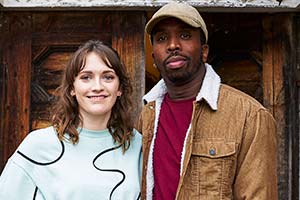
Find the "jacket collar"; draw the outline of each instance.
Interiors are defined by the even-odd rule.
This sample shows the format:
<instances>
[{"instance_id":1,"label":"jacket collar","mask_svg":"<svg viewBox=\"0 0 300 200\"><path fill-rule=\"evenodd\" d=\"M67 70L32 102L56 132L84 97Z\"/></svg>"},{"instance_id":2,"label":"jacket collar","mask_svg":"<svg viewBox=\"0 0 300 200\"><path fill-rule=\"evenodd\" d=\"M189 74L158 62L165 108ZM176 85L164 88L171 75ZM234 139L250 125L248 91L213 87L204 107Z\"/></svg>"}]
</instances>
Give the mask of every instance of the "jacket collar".
<instances>
[{"instance_id":1,"label":"jacket collar","mask_svg":"<svg viewBox=\"0 0 300 200\"><path fill-rule=\"evenodd\" d=\"M206 71L203 81L202 86L197 96L196 97L196 101L201 101L203 98L208 104L212 110L217 110L217 103L219 94L219 90L221 82L220 78L217 74L209 64L205 63ZM163 79L161 79L145 96L144 94L143 100L147 102L155 101L157 99L163 99L167 91L166 85Z\"/></svg>"}]
</instances>

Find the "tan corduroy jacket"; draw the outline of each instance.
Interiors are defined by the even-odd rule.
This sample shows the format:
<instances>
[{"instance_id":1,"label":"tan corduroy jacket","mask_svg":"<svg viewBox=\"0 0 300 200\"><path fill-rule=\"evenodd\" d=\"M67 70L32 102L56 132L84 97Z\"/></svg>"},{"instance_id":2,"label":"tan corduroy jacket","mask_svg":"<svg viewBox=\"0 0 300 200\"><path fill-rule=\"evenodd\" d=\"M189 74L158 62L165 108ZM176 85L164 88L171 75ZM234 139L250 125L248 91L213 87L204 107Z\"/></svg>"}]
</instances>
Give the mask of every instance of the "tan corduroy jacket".
<instances>
[{"instance_id":1,"label":"tan corduroy jacket","mask_svg":"<svg viewBox=\"0 0 300 200\"><path fill-rule=\"evenodd\" d=\"M207 71L200 91L193 105L193 111L191 123L187 133L182 154L179 185L177 190L176 199L181 200L195 200L277 200L276 145L276 139L274 119L270 113L258 102L253 98L227 85L220 84L219 76L214 72L210 66L206 64ZM153 174L153 145L157 128L159 115L160 106L166 91L164 82L160 81L144 98L149 101L143 108L137 129L143 134L143 167L142 190L142 199L151 200L153 187L155 186Z\"/></svg>"}]
</instances>

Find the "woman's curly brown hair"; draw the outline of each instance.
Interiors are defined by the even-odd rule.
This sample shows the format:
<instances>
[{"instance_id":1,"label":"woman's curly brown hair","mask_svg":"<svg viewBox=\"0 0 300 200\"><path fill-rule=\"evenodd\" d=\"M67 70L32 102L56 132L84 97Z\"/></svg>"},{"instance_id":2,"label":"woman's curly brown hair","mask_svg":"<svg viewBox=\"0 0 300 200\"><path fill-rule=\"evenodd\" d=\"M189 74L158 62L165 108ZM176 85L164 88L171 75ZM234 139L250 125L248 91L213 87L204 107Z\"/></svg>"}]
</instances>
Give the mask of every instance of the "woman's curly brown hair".
<instances>
[{"instance_id":1,"label":"woman's curly brown hair","mask_svg":"<svg viewBox=\"0 0 300 200\"><path fill-rule=\"evenodd\" d=\"M107 127L115 142L117 142L121 145L124 153L129 148L131 139L133 132L133 122L131 113L132 103L132 88L130 80L127 74L126 69L116 51L108 45L96 40L91 40L79 47L79 48L71 57L65 69L63 76L61 85L58 88L58 100L54 106L53 111L52 124L56 129L59 139L63 140L67 138L74 144L78 143L79 139L79 134L77 129L82 123L82 118L79 112L78 104L76 98L70 95L73 88L73 84L79 72L85 67L86 58L89 53L94 52L103 60L106 65L114 70L119 79L120 85L120 90L122 94L116 101L112 109L111 115L107 125ZM69 137L65 137L65 133L69 135Z\"/></svg>"}]
</instances>

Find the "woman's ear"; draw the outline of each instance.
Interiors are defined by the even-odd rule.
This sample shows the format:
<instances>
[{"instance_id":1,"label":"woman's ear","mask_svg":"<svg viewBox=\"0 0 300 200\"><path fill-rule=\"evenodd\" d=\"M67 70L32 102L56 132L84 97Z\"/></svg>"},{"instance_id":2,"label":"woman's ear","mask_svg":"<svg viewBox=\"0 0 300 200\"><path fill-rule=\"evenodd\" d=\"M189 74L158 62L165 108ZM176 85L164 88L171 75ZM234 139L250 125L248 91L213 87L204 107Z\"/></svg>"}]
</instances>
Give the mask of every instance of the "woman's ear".
<instances>
[{"instance_id":1,"label":"woman's ear","mask_svg":"<svg viewBox=\"0 0 300 200\"><path fill-rule=\"evenodd\" d=\"M117 96L121 96L122 94L121 90L120 92L119 90L117 93Z\"/></svg>"},{"instance_id":2,"label":"woman's ear","mask_svg":"<svg viewBox=\"0 0 300 200\"><path fill-rule=\"evenodd\" d=\"M203 44L205 45L202 45L202 59L204 63L206 63L208 58L209 50L209 46L207 44Z\"/></svg>"},{"instance_id":3,"label":"woman's ear","mask_svg":"<svg viewBox=\"0 0 300 200\"><path fill-rule=\"evenodd\" d=\"M73 89L72 89L70 93L71 96L75 96L75 93Z\"/></svg>"}]
</instances>

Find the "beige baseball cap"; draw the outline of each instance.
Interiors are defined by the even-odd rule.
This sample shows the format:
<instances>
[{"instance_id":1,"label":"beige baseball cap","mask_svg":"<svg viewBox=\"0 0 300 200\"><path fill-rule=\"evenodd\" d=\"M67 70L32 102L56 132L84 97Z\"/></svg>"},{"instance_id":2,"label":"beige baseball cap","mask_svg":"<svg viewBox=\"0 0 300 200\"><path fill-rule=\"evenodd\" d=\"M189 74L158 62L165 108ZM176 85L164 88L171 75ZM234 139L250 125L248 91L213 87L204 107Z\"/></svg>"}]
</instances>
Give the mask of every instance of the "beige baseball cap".
<instances>
[{"instance_id":1,"label":"beige baseball cap","mask_svg":"<svg viewBox=\"0 0 300 200\"><path fill-rule=\"evenodd\" d=\"M146 32L150 35L153 29L158 22L164 19L171 17L177 18L178 19L193 27L197 28L201 28L205 36L205 39L207 43L208 37L208 33L205 22L197 10L197 9L185 3L182 3L172 2L165 5L158 10L147 23L145 29Z\"/></svg>"}]
</instances>

